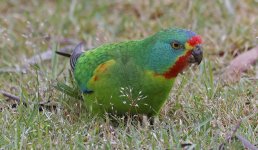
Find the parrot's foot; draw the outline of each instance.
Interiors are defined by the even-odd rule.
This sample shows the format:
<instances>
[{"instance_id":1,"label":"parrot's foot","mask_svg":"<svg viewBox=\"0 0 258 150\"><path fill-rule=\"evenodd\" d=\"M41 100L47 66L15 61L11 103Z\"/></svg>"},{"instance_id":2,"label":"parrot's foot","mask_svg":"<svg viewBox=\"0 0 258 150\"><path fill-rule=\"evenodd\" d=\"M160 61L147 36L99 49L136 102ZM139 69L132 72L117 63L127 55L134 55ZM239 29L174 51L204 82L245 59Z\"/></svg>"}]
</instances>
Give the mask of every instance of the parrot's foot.
<instances>
[{"instance_id":1,"label":"parrot's foot","mask_svg":"<svg viewBox=\"0 0 258 150\"><path fill-rule=\"evenodd\" d=\"M151 116L153 117L148 117L149 126L153 129L154 129L154 128L159 122L159 118L156 116Z\"/></svg>"},{"instance_id":2,"label":"parrot's foot","mask_svg":"<svg viewBox=\"0 0 258 150\"><path fill-rule=\"evenodd\" d=\"M159 121L159 120L157 116L152 116L150 117L146 115L140 114L136 115L131 115L117 116L109 115L105 118L112 122L112 125L115 127L117 127L122 124L126 126L135 125L133 126L138 126L140 128L150 128L154 129L154 127Z\"/></svg>"},{"instance_id":3,"label":"parrot's foot","mask_svg":"<svg viewBox=\"0 0 258 150\"><path fill-rule=\"evenodd\" d=\"M124 123L128 125L129 124L139 125L138 126L138 127L142 127L146 128L151 127L149 128L154 128L155 124L160 120L157 119L159 118L155 116L149 117L147 115L139 114L140 115L128 116L130 115L125 116L125 121Z\"/></svg>"}]
</instances>

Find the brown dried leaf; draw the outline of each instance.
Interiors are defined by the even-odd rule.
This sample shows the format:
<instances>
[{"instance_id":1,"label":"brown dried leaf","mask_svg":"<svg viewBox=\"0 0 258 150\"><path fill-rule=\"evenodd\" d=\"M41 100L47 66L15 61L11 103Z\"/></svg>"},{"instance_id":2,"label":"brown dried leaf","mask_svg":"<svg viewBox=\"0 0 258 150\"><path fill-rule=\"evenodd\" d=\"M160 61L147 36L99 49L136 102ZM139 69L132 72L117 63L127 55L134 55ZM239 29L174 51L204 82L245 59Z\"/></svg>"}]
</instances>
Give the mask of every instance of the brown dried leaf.
<instances>
[{"instance_id":1,"label":"brown dried leaf","mask_svg":"<svg viewBox=\"0 0 258 150\"><path fill-rule=\"evenodd\" d=\"M249 69L253 65L251 64L255 64L258 59L258 46L257 46L252 49L246 52L241 54L231 61L230 65L227 67L225 71L222 75L222 79L227 82L235 82L239 80L243 72Z\"/></svg>"}]
</instances>

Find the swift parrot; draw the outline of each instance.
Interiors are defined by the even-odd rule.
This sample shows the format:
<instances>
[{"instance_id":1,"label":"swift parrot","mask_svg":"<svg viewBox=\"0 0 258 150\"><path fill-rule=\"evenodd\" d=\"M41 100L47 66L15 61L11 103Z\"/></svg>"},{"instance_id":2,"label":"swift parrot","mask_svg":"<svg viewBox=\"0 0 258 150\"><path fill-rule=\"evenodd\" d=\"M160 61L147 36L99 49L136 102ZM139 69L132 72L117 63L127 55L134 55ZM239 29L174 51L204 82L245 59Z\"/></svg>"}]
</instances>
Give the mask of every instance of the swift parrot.
<instances>
[{"instance_id":1,"label":"swift parrot","mask_svg":"<svg viewBox=\"0 0 258 150\"><path fill-rule=\"evenodd\" d=\"M153 35L141 40L135 40L117 43L105 44L90 50L84 51L83 43L76 46L71 55L68 55L61 52L56 53L70 57L70 65L76 82L82 93L85 104L93 115L102 115L106 113L116 115L122 115L129 114L133 115L138 114L143 114L149 116L149 117L157 115L166 101L176 78L179 73L192 63L200 64L203 56L202 45L201 47L202 41L201 37L192 31L178 28L171 28L162 30Z\"/></svg>"}]
</instances>

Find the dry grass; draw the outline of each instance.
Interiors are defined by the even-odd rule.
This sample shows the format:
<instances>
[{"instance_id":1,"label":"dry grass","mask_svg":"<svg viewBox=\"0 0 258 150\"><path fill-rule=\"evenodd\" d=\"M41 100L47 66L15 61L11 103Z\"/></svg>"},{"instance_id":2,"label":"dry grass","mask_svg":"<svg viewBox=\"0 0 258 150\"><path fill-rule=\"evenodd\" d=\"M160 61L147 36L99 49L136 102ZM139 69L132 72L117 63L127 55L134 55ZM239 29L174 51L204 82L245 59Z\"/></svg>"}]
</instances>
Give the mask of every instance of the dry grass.
<instances>
[{"instance_id":1,"label":"dry grass","mask_svg":"<svg viewBox=\"0 0 258 150\"><path fill-rule=\"evenodd\" d=\"M178 148L181 143L189 142L193 144L191 148L217 149L240 119L242 123L237 132L254 144L258 144L258 125L257 95L258 87L257 80L252 79L257 76L257 67L255 66L243 76L238 83L225 85L219 77L231 60L237 55L257 45L258 9L258 2L254 0L237 1L229 0L205 1L197 0L193 1L177 0L172 2L168 0L160 1L147 0L141 1L126 1L114 0L92 1L74 0L70 2L66 1L12 1L2 0L0 6L0 89L10 92L18 96L23 100L35 102L45 100L61 103L56 112L46 111L40 112L31 105L27 108L20 106L15 110L6 108L6 102L4 97L0 97L2 112L0 112L0 147L7 149L22 149L29 148L48 149L52 148L65 149L69 148L78 149L84 147L90 148L121 149L169 149ZM74 45L74 41L86 41L88 48L94 47L107 42L113 42L143 38L160 30L172 26L192 29L201 35L204 40L205 58L200 67L191 68L178 77L177 82L171 93L171 98L163 109L158 122L153 129L141 126L121 123L116 128L112 127L108 119L90 118L81 107L78 101L53 88L57 81L61 81L71 85L68 60L54 56L47 60L28 67L26 71L20 72L19 67L26 66L26 59L49 49L55 50L70 45ZM234 142L226 145L228 149L234 149L240 146L240 142ZM124 120L117 118L119 122Z\"/></svg>"}]
</instances>

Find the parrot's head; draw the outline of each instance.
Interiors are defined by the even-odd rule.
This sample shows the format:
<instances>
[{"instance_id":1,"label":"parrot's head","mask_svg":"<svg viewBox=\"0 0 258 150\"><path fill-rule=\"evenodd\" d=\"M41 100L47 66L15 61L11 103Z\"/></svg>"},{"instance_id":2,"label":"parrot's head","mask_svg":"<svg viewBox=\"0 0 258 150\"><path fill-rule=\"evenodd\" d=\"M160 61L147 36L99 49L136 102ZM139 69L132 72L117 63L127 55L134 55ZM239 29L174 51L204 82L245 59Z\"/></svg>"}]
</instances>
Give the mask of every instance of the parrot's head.
<instances>
[{"instance_id":1,"label":"parrot's head","mask_svg":"<svg viewBox=\"0 0 258 150\"><path fill-rule=\"evenodd\" d=\"M200 64L202 60L203 55L202 48L201 43L202 45L202 40L200 36L193 32L189 30L174 28L163 30L151 37L151 49L149 62L149 66L159 74L161 74L167 78L171 78L175 77L185 68L192 63Z\"/></svg>"}]
</instances>

